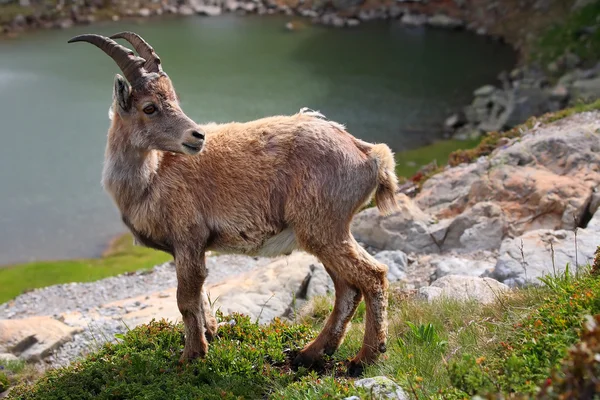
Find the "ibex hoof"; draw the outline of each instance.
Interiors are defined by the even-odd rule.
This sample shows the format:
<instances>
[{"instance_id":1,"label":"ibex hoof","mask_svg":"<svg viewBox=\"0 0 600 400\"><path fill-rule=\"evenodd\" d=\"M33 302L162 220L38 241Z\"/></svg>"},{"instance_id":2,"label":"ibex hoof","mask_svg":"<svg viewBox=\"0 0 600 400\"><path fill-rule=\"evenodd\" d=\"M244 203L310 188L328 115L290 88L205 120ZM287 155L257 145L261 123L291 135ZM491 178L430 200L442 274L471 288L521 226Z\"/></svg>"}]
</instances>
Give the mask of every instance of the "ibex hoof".
<instances>
[{"instance_id":1,"label":"ibex hoof","mask_svg":"<svg viewBox=\"0 0 600 400\"><path fill-rule=\"evenodd\" d=\"M296 356L292 362L292 366L295 368L301 367L310 368L317 368L319 365L321 360L320 357L315 357L301 352Z\"/></svg>"},{"instance_id":2,"label":"ibex hoof","mask_svg":"<svg viewBox=\"0 0 600 400\"><path fill-rule=\"evenodd\" d=\"M214 319L209 320L207 319L205 326L205 330L204 335L207 341L210 342L215 338L218 330L218 325L216 319L212 318Z\"/></svg>"},{"instance_id":3,"label":"ibex hoof","mask_svg":"<svg viewBox=\"0 0 600 400\"><path fill-rule=\"evenodd\" d=\"M385 343L381 343L379 346L379 352L381 353L385 353L387 350L386 344Z\"/></svg>"},{"instance_id":4,"label":"ibex hoof","mask_svg":"<svg viewBox=\"0 0 600 400\"><path fill-rule=\"evenodd\" d=\"M348 363L347 370L347 375L350 377L358 377L362 375L364 371L364 368L362 363L358 363L351 361Z\"/></svg>"},{"instance_id":5,"label":"ibex hoof","mask_svg":"<svg viewBox=\"0 0 600 400\"><path fill-rule=\"evenodd\" d=\"M199 351L188 351L184 350L184 351L180 358L179 362L183 364L184 363L200 358L203 358L205 354Z\"/></svg>"}]
</instances>

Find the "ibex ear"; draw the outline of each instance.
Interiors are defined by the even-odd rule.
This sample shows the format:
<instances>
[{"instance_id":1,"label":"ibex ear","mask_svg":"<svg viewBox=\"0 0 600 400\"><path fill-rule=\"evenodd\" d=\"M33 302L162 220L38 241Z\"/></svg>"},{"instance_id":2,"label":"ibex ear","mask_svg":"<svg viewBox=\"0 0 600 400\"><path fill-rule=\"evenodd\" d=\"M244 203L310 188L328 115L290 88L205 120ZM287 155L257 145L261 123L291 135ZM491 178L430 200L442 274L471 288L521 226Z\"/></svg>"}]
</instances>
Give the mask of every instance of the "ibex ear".
<instances>
[{"instance_id":1,"label":"ibex ear","mask_svg":"<svg viewBox=\"0 0 600 400\"><path fill-rule=\"evenodd\" d=\"M131 87L127 81L122 76L117 74L115 78L114 85L113 97L116 101L120 109L119 111L121 110L126 112L130 110L131 106Z\"/></svg>"}]
</instances>

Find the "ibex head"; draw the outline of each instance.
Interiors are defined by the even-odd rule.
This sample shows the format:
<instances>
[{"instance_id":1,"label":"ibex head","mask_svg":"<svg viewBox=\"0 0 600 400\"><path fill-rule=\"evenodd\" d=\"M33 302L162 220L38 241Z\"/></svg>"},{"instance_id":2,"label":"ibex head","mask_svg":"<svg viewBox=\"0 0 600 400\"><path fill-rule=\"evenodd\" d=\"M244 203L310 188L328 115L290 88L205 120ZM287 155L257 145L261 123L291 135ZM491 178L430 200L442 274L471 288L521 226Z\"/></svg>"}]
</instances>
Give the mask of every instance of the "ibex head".
<instances>
[{"instance_id":1,"label":"ibex head","mask_svg":"<svg viewBox=\"0 0 600 400\"><path fill-rule=\"evenodd\" d=\"M114 82L113 101L111 109L112 118L119 119L122 125L128 133L130 143L141 150L157 150L188 154L197 154L202 150L204 143L204 133L199 126L186 115L181 109L174 89L170 79L162 69L160 59L153 49L143 38L132 32L123 32L114 35L110 38L93 34L87 34L74 37L68 42L88 42L98 47L114 60L125 76L117 75ZM132 50L120 45L112 39L124 39L131 43L140 56L136 56Z\"/></svg>"}]
</instances>

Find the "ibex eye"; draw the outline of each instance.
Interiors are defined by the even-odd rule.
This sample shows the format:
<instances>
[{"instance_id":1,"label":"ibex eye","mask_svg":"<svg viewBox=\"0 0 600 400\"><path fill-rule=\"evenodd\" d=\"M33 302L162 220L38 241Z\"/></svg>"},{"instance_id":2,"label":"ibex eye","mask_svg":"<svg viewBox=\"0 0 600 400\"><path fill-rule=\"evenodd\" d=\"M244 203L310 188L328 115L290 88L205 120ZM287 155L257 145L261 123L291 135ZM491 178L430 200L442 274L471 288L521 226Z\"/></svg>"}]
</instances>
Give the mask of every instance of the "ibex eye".
<instances>
[{"instance_id":1,"label":"ibex eye","mask_svg":"<svg viewBox=\"0 0 600 400\"><path fill-rule=\"evenodd\" d=\"M152 105L149 105L145 107L144 106L143 111L144 113L149 115L154 113L156 110L156 106Z\"/></svg>"}]
</instances>

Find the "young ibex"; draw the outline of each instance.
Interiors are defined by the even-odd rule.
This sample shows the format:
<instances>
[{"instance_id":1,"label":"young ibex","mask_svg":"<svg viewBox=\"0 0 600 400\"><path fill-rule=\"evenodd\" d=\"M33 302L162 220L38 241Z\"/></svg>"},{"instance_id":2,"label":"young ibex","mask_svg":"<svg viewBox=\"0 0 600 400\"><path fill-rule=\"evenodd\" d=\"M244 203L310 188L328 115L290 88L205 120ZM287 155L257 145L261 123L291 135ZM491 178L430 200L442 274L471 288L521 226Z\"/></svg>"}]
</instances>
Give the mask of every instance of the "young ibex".
<instances>
[{"instance_id":1,"label":"young ibex","mask_svg":"<svg viewBox=\"0 0 600 400\"><path fill-rule=\"evenodd\" d=\"M364 295L366 303L366 330L361 350L348 366L350 375L360 374L363 365L375 361L379 353L386 350L387 267L374 259L356 242L350 231L351 218L374 196L378 207L384 214L396 208L395 193L397 186L392 152L385 144L374 145L354 138L339 124L327 120L319 113L303 110L293 116L276 116L245 123L197 125L181 109L174 88L153 48L134 32L124 32L108 37L90 34L78 36L68 42L88 42L101 49L115 61L125 76L116 75L102 182L120 210L123 220L139 243L171 253L174 257L178 282L177 301L185 326L186 337L182 360L204 357L217 328L203 292L203 284L208 274L204 254L209 249L253 255L275 256L302 249L318 257L334 281L336 295L334 308L321 333L299 353L293 364L310 366L325 354L332 354L341 344L347 325ZM140 56L111 40L119 38L129 41Z\"/></svg>"}]
</instances>

